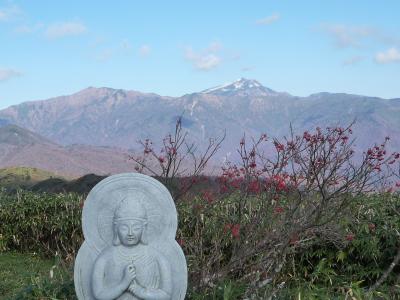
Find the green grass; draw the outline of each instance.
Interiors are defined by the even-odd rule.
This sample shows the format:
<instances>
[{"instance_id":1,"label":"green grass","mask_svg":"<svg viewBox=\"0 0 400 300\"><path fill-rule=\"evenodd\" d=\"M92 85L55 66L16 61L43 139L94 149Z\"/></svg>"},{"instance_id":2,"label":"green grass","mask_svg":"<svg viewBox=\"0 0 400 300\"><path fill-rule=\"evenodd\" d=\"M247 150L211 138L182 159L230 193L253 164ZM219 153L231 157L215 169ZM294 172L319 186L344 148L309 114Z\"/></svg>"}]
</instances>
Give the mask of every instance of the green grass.
<instances>
[{"instance_id":1,"label":"green grass","mask_svg":"<svg viewBox=\"0 0 400 300\"><path fill-rule=\"evenodd\" d=\"M55 263L55 259L44 259L32 254L23 254L12 252L7 252L5 253L0 253L0 299L2 300L14 298L19 291L36 280L35 278L49 276L51 268Z\"/></svg>"},{"instance_id":2,"label":"green grass","mask_svg":"<svg viewBox=\"0 0 400 300\"><path fill-rule=\"evenodd\" d=\"M14 189L18 187L22 187L24 188L29 187L41 181L51 178L63 178L54 173L36 168L26 167L10 167L8 168L0 169L0 187L4 187L10 189Z\"/></svg>"}]
</instances>

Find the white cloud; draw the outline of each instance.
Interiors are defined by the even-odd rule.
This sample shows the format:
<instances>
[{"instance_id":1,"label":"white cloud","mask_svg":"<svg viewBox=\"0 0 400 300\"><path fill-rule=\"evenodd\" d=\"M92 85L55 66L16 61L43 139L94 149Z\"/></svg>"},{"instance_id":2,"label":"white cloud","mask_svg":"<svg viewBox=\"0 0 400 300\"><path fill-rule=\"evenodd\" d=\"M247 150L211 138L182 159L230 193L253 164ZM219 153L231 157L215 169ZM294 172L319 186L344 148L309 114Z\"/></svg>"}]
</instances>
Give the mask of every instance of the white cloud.
<instances>
[{"instance_id":1,"label":"white cloud","mask_svg":"<svg viewBox=\"0 0 400 300\"><path fill-rule=\"evenodd\" d=\"M10 21L21 15L22 13L18 6L14 5L12 6L11 6L0 8L0 23L1 21L3 22Z\"/></svg>"},{"instance_id":2,"label":"white cloud","mask_svg":"<svg viewBox=\"0 0 400 300\"><path fill-rule=\"evenodd\" d=\"M333 39L334 43L337 47L344 48L362 48L366 46L371 42L383 44L396 45L400 45L400 40L399 36L395 33L386 32L380 29L369 26L353 26L341 24L326 24L320 26L320 29L327 34Z\"/></svg>"},{"instance_id":3,"label":"white cloud","mask_svg":"<svg viewBox=\"0 0 400 300\"><path fill-rule=\"evenodd\" d=\"M12 69L0 69L0 82L3 81L5 81L14 77L17 77L23 75L20 72Z\"/></svg>"},{"instance_id":4,"label":"white cloud","mask_svg":"<svg viewBox=\"0 0 400 300\"><path fill-rule=\"evenodd\" d=\"M248 72L253 70L254 68L250 66L245 66L247 67L242 67L241 70L243 72Z\"/></svg>"},{"instance_id":5,"label":"white cloud","mask_svg":"<svg viewBox=\"0 0 400 300\"><path fill-rule=\"evenodd\" d=\"M208 47L201 51L197 52L192 49L192 47L187 47L185 50L185 58L192 63L193 67L198 70L204 71L208 71L212 69L217 67L221 62L221 58L218 53L222 47L221 43L216 42L212 42Z\"/></svg>"},{"instance_id":6,"label":"white cloud","mask_svg":"<svg viewBox=\"0 0 400 300\"><path fill-rule=\"evenodd\" d=\"M323 25L322 30L328 34L333 40L336 46L342 48L351 47L358 48L362 46L366 39L371 38L375 39L380 37L380 33L375 29L371 27L365 26L349 26L341 24L336 24L332 25Z\"/></svg>"},{"instance_id":7,"label":"white cloud","mask_svg":"<svg viewBox=\"0 0 400 300\"><path fill-rule=\"evenodd\" d=\"M199 56L194 63L196 68L200 70L209 70L219 65L221 60L219 57L214 54L206 54L208 55Z\"/></svg>"},{"instance_id":8,"label":"white cloud","mask_svg":"<svg viewBox=\"0 0 400 300\"><path fill-rule=\"evenodd\" d=\"M67 36L74 36L81 35L87 32L87 27L83 24L79 22L76 22L72 21L70 22L66 22L56 23L48 26L45 32L45 36L48 38L53 39L59 38Z\"/></svg>"},{"instance_id":9,"label":"white cloud","mask_svg":"<svg viewBox=\"0 0 400 300\"><path fill-rule=\"evenodd\" d=\"M30 26L26 25L23 25L16 27L14 30L15 33L24 34L26 34L34 32L33 28Z\"/></svg>"},{"instance_id":10,"label":"white cloud","mask_svg":"<svg viewBox=\"0 0 400 300\"><path fill-rule=\"evenodd\" d=\"M139 49L139 55L143 57L147 56L149 55L151 50L150 46L146 45L142 45Z\"/></svg>"},{"instance_id":11,"label":"white cloud","mask_svg":"<svg viewBox=\"0 0 400 300\"><path fill-rule=\"evenodd\" d=\"M43 23L37 23L35 24L30 26L28 25L21 25L15 28L14 28L13 32L19 34L30 34L38 31L42 29L43 29L44 25Z\"/></svg>"},{"instance_id":12,"label":"white cloud","mask_svg":"<svg viewBox=\"0 0 400 300\"><path fill-rule=\"evenodd\" d=\"M385 51L377 53L375 57L376 62L382 64L387 63L400 62L400 51L396 48L392 47Z\"/></svg>"},{"instance_id":13,"label":"white cloud","mask_svg":"<svg viewBox=\"0 0 400 300\"><path fill-rule=\"evenodd\" d=\"M275 14L272 15L256 21L256 24L261 25L269 25L279 20L280 19L280 15L275 13Z\"/></svg>"},{"instance_id":14,"label":"white cloud","mask_svg":"<svg viewBox=\"0 0 400 300\"><path fill-rule=\"evenodd\" d=\"M235 61L237 61L241 59L241 55L237 53L232 55L231 56L230 58Z\"/></svg>"},{"instance_id":15,"label":"white cloud","mask_svg":"<svg viewBox=\"0 0 400 300\"><path fill-rule=\"evenodd\" d=\"M89 42L89 46L92 48L97 48L105 44L106 41L104 37L100 36L97 37L93 39L93 40Z\"/></svg>"},{"instance_id":16,"label":"white cloud","mask_svg":"<svg viewBox=\"0 0 400 300\"><path fill-rule=\"evenodd\" d=\"M343 65L345 66L349 66L354 65L360 62L364 59L362 56L353 56L343 61Z\"/></svg>"},{"instance_id":17,"label":"white cloud","mask_svg":"<svg viewBox=\"0 0 400 300\"><path fill-rule=\"evenodd\" d=\"M127 39L123 39L119 44L111 45L107 46L107 42L106 44L103 38L98 39L91 43L91 47L95 49L94 54L95 52L94 59L100 62L105 62L109 61L115 57L119 57L127 55L131 55L133 48L132 43ZM150 51L150 46L148 49L142 46L143 55L145 55L146 51Z\"/></svg>"},{"instance_id":18,"label":"white cloud","mask_svg":"<svg viewBox=\"0 0 400 300\"><path fill-rule=\"evenodd\" d=\"M99 52L95 57L96 60L101 62L105 62L110 60L113 56L115 51L111 48L107 48Z\"/></svg>"},{"instance_id":19,"label":"white cloud","mask_svg":"<svg viewBox=\"0 0 400 300\"><path fill-rule=\"evenodd\" d=\"M222 48L222 44L219 42L215 41L211 43L205 50L205 51L210 52L217 52L221 50Z\"/></svg>"}]
</instances>

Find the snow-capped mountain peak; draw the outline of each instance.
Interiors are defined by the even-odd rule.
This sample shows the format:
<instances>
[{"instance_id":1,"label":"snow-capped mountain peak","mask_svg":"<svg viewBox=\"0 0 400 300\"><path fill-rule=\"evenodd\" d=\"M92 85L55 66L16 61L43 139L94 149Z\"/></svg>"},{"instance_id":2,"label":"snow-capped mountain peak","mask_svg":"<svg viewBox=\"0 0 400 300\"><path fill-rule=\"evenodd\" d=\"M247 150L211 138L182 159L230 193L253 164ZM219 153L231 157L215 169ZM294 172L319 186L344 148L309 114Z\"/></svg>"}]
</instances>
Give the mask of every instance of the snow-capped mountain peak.
<instances>
[{"instance_id":1,"label":"snow-capped mountain peak","mask_svg":"<svg viewBox=\"0 0 400 300\"><path fill-rule=\"evenodd\" d=\"M240 78L232 83L231 85L233 85L235 89L251 88L256 87L262 87L262 86L258 81L254 80L250 80L242 78Z\"/></svg>"},{"instance_id":2,"label":"snow-capped mountain peak","mask_svg":"<svg viewBox=\"0 0 400 300\"><path fill-rule=\"evenodd\" d=\"M222 85L201 91L202 94L226 94L246 92L252 93L256 92L260 92L264 94L274 94L274 91L265 87L257 81L243 78L237 79L239 80Z\"/></svg>"}]
</instances>

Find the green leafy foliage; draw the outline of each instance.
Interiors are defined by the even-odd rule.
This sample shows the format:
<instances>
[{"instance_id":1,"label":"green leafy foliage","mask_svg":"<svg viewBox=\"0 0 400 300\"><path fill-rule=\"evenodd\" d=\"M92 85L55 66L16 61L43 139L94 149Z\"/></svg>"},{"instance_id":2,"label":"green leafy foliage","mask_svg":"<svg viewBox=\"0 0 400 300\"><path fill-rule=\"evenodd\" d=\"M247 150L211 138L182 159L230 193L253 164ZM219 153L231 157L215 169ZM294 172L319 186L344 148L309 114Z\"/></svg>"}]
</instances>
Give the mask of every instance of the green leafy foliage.
<instances>
[{"instance_id":1,"label":"green leafy foliage","mask_svg":"<svg viewBox=\"0 0 400 300\"><path fill-rule=\"evenodd\" d=\"M255 198L248 197L247 206L242 207L242 223L237 227L237 219L239 198L237 194L233 193L216 201L208 194L200 194L199 196L177 203L179 218L179 228L177 238L183 249L187 258L189 273L189 284L188 299L242 299L248 297L255 299L267 299L273 295L279 299L400 299L400 288L398 284L400 269L397 265L383 284L375 291L368 293L367 289L379 279L391 263L400 245L397 233L400 229L400 219L397 213L400 205L400 197L392 194L365 195L353 198L350 206L343 213L346 217L330 227L324 227L322 232L311 232L307 237L299 236L290 246L290 251L282 262L282 267L273 281L268 281L268 274L260 273L259 257L266 253L256 253L244 264L239 265L234 271L223 272L230 261L234 260L239 243L246 243L251 248L251 242L245 239L248 228L256 231L251 234L261 240L266 233L266 228L270 232L278 230L280 214L274 211L265 212L269 217L256 226L250 226L251 214L266 207ZM72 270L73 258L82 241L81 222L82 197L72 194L50 194L19 191L16 195L1 194L0 207L0 246L4 256L15 250L22 252L35 252L44 257L58 254L66 263L55 264L53 278L48 277L49 266L47 262L45 272L40 274L33 272L31 277L19 283L24 286L17 294L18 299L75 299L74 292ZM258 285L254 285L254 276L250 281L247 274L257 273ZM2 274L6 281L9 276L22 276L22 272L16 275L10 275L6 272ZM213 280L211 274L222 274L220 278Z\"/></svg>"},{"instance_id":2,"label":"green leafy foliage","mask_svg":"<svg viewBox=\"0 0 400 300\"><path fill-rule=\"evenodd\" d=\"M383 274L391 264L400 246L400 239L398 233L400 229L400 217L396 212L400 205L400 197L392 194L386 194L364 195L355 199L349 211L349 218L344 222L343 243L340 247L330 242L325 242L318 238L313 242L298 249L294 249L290 261L280 275L279 282L286 282L288 289L297 294L299 299L339 299L343 296L353 299L400 299L400 287L398 283L400 272L400 266L396 266L386 279L385 284L369 294L367 291Z\"/></svg>"},{"instance_id":3,"label":"green leafy foliage","mask_svg":"<svg viewBox=\"0 0 400 300\"><path fill-rule=\"evenodd\" d=\"M73 258L83 239L81 229L81 213L82 197L75 194L56 194L36 193L20 190L14 195L7 195L3 189L0 193L0 250L11 250L35 252L49 256L59 255L65 258L69 259Z\"/></svg>"},{"instance_id":4,"label":"green leafy foliage","mask_svg":"<svg viewBox=\"0 0 400 300\"><path fill-rule=\"evenodd\" d=\"M230 280L226 280L221 282L212 288L205 292L197 292L190 290L187 296L188 299L197 300L215 300L219 299L228 300L238 300L243 298L246 288L243 284Z\"/></svg>"}]
</instances>

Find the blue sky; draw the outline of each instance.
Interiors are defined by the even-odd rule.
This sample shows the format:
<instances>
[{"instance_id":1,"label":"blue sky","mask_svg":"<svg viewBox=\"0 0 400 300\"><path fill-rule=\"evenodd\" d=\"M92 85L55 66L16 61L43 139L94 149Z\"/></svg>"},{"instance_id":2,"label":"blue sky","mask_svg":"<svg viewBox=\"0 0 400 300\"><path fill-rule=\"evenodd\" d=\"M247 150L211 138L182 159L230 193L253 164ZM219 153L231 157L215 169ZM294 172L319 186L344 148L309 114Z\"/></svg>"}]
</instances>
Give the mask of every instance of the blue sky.
<instances>
[{"instance_id":1,"label":"blue sky","mask_svg":"<svg viewBox=\"0 0 400 300\"><path fill-rule=\"evenodd\" d=\"M198 91L243 77L257 80L264 85L278 91L285 91L302 97L317 92L342 92L389 98L400 97L400 1L177 1L8 1L0 0L0 108L30 100L44 99L73 93L90 86L120 88L176 96Z\"/></svg>"}]
</instances>

